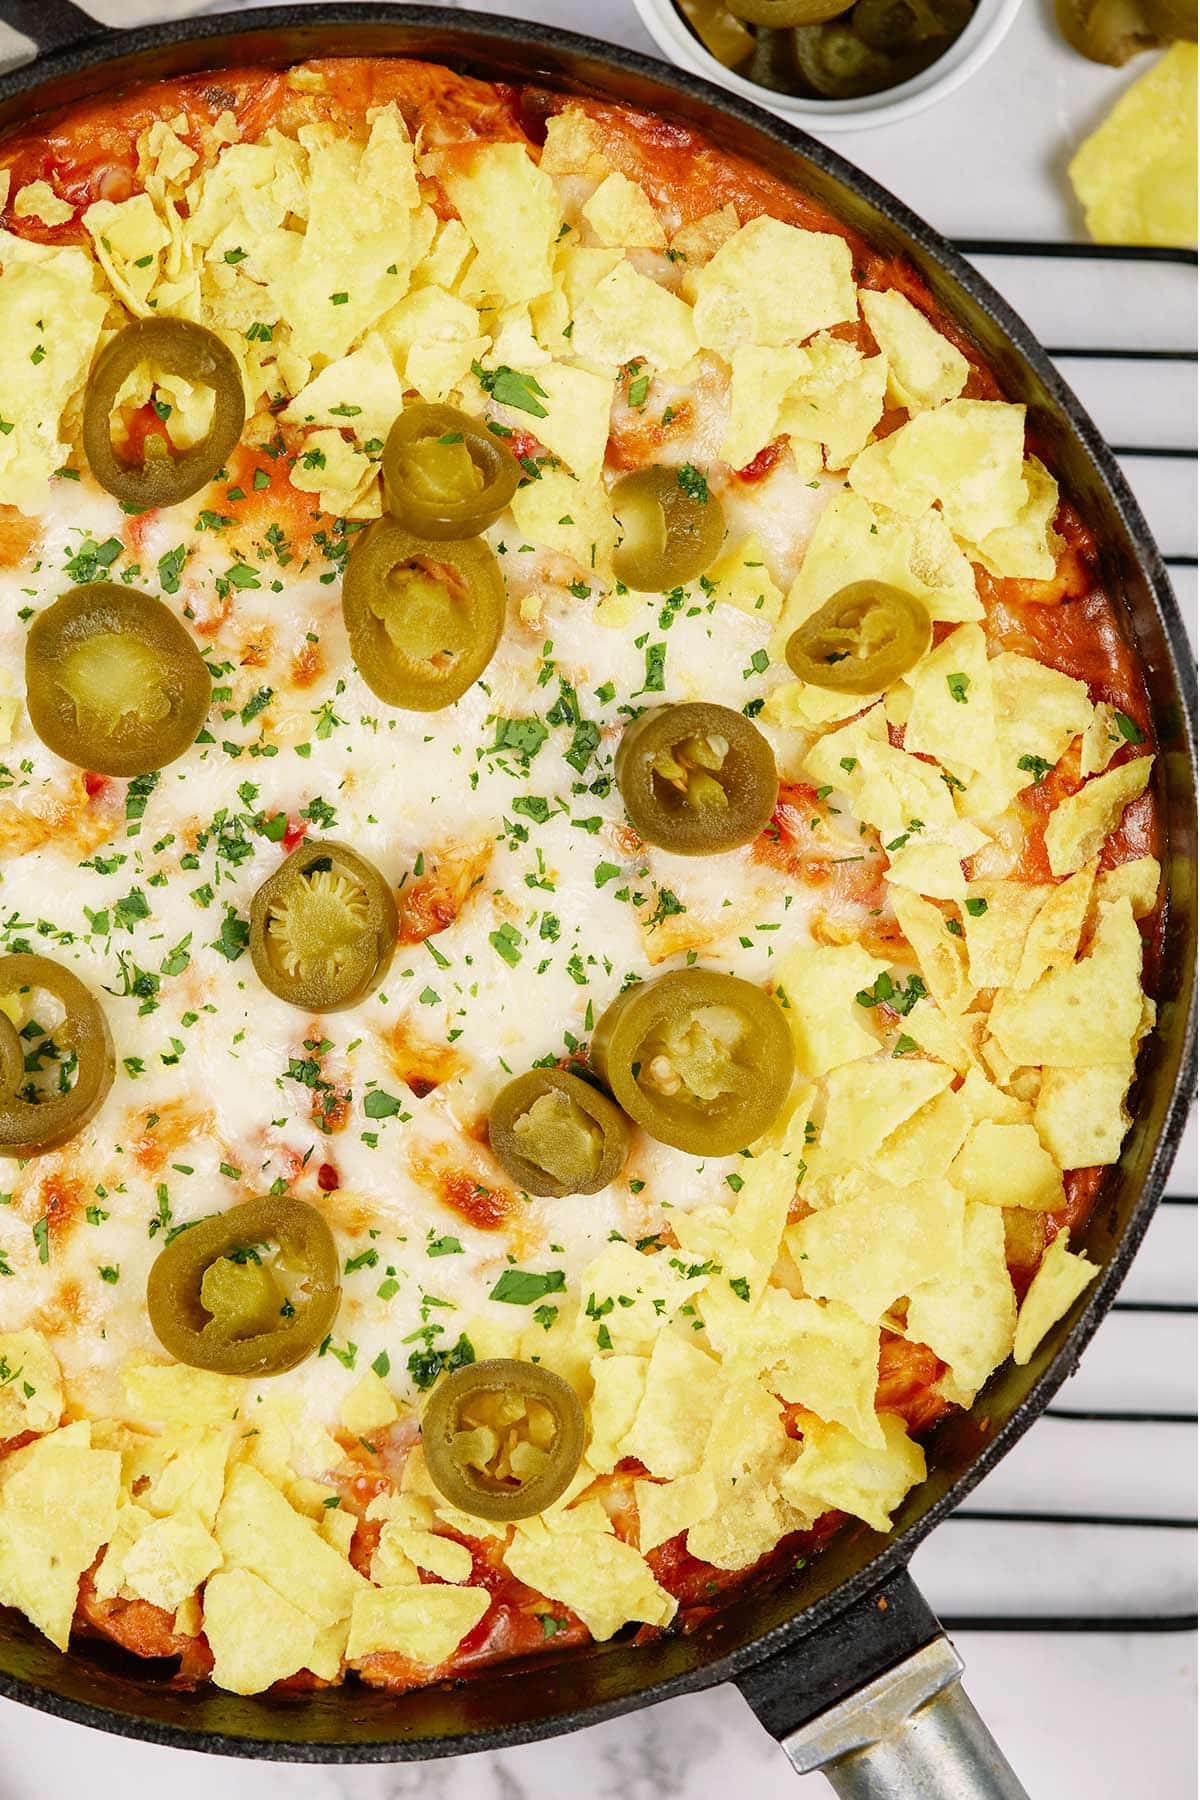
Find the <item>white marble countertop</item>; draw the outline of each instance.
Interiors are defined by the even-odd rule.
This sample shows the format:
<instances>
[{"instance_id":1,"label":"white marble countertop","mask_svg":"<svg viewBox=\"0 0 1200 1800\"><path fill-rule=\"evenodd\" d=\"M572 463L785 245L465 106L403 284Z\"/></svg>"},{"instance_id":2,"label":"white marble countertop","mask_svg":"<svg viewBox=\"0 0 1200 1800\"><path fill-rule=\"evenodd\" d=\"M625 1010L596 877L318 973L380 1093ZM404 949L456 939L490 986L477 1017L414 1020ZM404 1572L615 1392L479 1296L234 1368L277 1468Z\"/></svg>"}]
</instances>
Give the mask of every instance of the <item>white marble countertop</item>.
<instances>
[{"instance_id":1,"label":"white marble countertop","mask_svg":"<svg viewBox=\"0 0 1200 1800\"><path fill-rule=\"evenodd\" d=\"M717 1689L527 1749L389 1769L312 1769L210 1760L106 1737L0 1701L0 1800L52 1800L83 1792L102 1800L151 1791L196 1800L292 1800L557 1800L565 1791L594 1800L712 1800L735 1791L758 1800L829 1791L815 1775L804 1787L733 1689ZM958 1632L970 1691L1034 1800L1183 1800L1196 1792L1194 1745L1195 1637L1183 1633ZM1079 239L1082 226L1063 176L1069 154L1135 72L1094 68L1068 53L1053 34L1050 0L1027 0L1007 41L990 64L948 99L906 124L838 135L834 145L950 236ZM1181 1531L975 1524L953 1519L919 1551L914 1570L934 1605L948 1614L1189 1613L1194 1607L1194 1536ZM1195 1517L1195 1428L1185 1424L1132 1426L1047 1418L986 1482L986 1508ZM984 259L986 271L1051 346L1195 346L1195 282L1188 269L1030 264ZM1109 1317L1061 1402L1075 1411L1138 1409L1195 1416L1194 1315L1128 1311ZM1067 372L1113 443L1195 446L1195 392L1187 366L1071 361ZM1195 1301L1195 1208L1173 1205L1160 1210L1124 1294L1143 1303ZM1167 555L1194 559L1194 467L1131 457L1125 465ZM655 53L628 0L477 0L480 9L529 16ZM85 0L94 14L119 25L222 8L183 0ZM1196 1194L1195 1135L1182 1152L1172 1190ZM1174 569L1189 618L1195 619L1195 567Z\"/></svg>"}]
</instances>

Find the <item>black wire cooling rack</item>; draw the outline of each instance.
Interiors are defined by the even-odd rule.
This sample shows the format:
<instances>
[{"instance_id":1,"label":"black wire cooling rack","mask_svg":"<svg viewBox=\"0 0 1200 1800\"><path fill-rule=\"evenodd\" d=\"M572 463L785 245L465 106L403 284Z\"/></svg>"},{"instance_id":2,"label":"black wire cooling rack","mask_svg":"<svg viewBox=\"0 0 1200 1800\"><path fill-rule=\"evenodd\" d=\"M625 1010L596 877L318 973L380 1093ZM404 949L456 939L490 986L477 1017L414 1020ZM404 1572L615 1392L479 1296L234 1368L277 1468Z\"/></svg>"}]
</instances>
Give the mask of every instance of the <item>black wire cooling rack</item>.
<instances>
[{"instance_id":1,"label":"black wire cooling rack","mask_svg":"<svg viewBox=\"0 0 1200 1800\"><path fill-rule=\"evenodd\" d=\"M1167 277L1166 270L1196 270L1197 255L1189 250L974 238L956 240L956 249L983 268L1001 291L1013 292L1007 273L1016 259L1031 264L1033 281L1051 274L1046 264L1077 264L1083 299L1092 302L1087 266L1123 264L1136 289L1133 308L1114 307L1105 322L1116 342L1097 344L1059 342L1043 331L1047 352L1055 362L1072 365L1063 371L1071 385L1108 365L1128 365L1132 382L1145 377L1147 364L1177 367L1180 381L1194 390L1197 349L1191 344L1120 343L1121 327L1135 319L1141 329L1154 314L1157 284L1163 280L1187 281L1194 298L1195 281L1183 273ZM1140 1533L1153 1534L1160 1562L1164 1545L1173 1591L1193 1601L1197 1517L1120 1511L1102 1512L1013 1507L998 1509L967 1504L947 1522L965 1530L989 1524L1012 1528L1050 1527L1073 1534L1127 1533L1132 1544ZM1016 1633L1162 1633L1195 1631L1198 1617L1193 1604L1189 1609L1035 1612L943 1612L944 1622L950 1630ZM1133 1406L1053 1406L1043 1417L1081 1433L1096 1427L1119 1427L1125 1456L1152 1480L1149 1434L1167 1429L1190 1431L1190 1466L1195 1467L1196 1411L1154 1404L1157 1361L1153 1357L1143 1360L1137 1372L1147 1391L1146 1404ZM1142 500L1159 475L1197 461L1197 444L1156 442L1156 420L1146 420L1146 441L1110 444ZM1179 1322L1181 1344L1197 1311L1194 1299L1119 1298L1112 1309L1114 1320L1139 1316ZM1168 539L1164 559L1182 590L1191 585L1185 572L1197 569L1195 505L1184 503L1187 548ZM1195 1220L1196 1195L1174 1192L1163 1198L1164 1226L1179 1221L1178 1208ZM1194 1172L1180 1164L1173 1179L1177 1187L1194 1181ZM1194 602L1186 592L1180 594L1186 611ZM998 1588L1006 1571L997 1566ZM1187 306L1194 327L1194 303Z\"/></svg>"}]
</instances>

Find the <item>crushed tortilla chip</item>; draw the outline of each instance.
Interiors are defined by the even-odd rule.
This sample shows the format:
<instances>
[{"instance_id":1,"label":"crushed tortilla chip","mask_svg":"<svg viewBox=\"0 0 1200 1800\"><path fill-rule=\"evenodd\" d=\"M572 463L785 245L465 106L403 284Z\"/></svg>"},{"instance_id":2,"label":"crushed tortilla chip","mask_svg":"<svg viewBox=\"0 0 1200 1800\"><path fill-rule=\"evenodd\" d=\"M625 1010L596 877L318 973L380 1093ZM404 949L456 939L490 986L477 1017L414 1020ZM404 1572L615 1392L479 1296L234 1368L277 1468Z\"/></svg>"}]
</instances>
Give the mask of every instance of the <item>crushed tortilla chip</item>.
<instances>
[{"instance_id":1,"label":"crushed tortilla chip","mask_svg":"<svg viewBox=\"0 0 1200 1800\"><path fill-rule=\"evenodd\" d=\"M1084 141L1069 165L1070 180L1084 210L1088 231L1097 243L1191 247L1197 242L1197 52L1195 44L1177 41L1123 93L1104 122Z\"/></svg>"},{"instance_id":2,"label":"crushed tortilla chip","mask_svg":"<svg viewBox=\"0 0 1200 1800\"><path fill-rule=\"evenodd\" d=\"M639 1517L639 1547L643 1555L698 1523L712 1512L716 1504L716 1489L711 1471L705 1467L672 1481L660 1482L638 1480L633 1486Z\"/></svg>"},{"instance_id":3,"label":"crushed tortilla chip","mask_svg":"<svg viewBox=\"0 0 1200 1800\"><path fill-rule=\"evenodd\" d=\"M67 1649L80 1578L116 1528L121 1459L115 1451L92 1447L89 1423L82 1421L57 1429L12 1452L0 1467L0 1605L16 1607L61 1651Z\"/></svg>"},{"instance_id":4,"label":"crushed tortilla chip","mask_svg":"<svg viewBox=\"0 0 1200 1800\"><path fill-rule=\"evenodd\" d=\"M872 1192L813 1213L788 1229L785 1237L809 1296L842 1301L870 1324L877 1323L897 1300L923 1282L937 1280L957 1272L961 1256L964 1202L961 1193L946 1180L930 1179L904 1189L889 1190L877 1182Z\"/></svg>"},{"instance_id":5,"label":"crushed tortilla chip","mask_svg":"<svg viewBox=\"0 0 1200 1800\"><path fill-rule=\"evenodd\" d=\"M1157 904L1162 872L1158 860L1151 855L1146 855L1118 865L1099 874L1094 891L1097 901L1110 903L1123 897L1130 900L1134 917L1139 920L1152 912Z\"/></svg>"},{"instance_id":6,"label":"crushed tortilla chip","mask_svg":"<svg viewBox=\"0 0 1200 1800\"><path fill-rule=\"evenodd\" d=\"M1100 1270L1083 1256L1069 1251L1069 1231L1063 1227L1048 1246L1019 1310L1012 1358L1018 1366L1026 1365L1047 1333L1068 1310Z\"/></svg>"},{"instance_id":7,"label":"crushed tortilla chip","mask_svg":"<svg viewBox=\"0 0 1200 1800\"><path fill-rule=\"evenodd\" d=\"M1028 496L1023 473L1025 407L1004 402L959 399L915 416L894 433L864 450L849 468L851 488L868 501L915 520L932 504L938 503L953 534L974 544L995 531L1015 524Z\"/></svg>"},{"instance_id":8,"label":"crushed tortilla chip","mask_svg":"<svg viewBox=\"0 0 1200 1800\"><path fill-rule=\"evenodd\" d=\"M909 1297L905 1334L910 1340L926 1344L949 1367L962 1405L970 1405L979 1389L1012 1351L1018 1311L1006 1261L1004 1217L998 1208L971 1203L965 1209L962 1260L957 1275L918 1287Z\"/></svg>"},{"instance_id":9,"label":"crushed tortilla chip","mask_svg":"<svg viewBox=\"0 0 1200 1800\"><path fill-rule=\"evenodd\" d=\"M317 1628L311 1617L249 1570L239 1568L215 1573L206 1585L203 1603L204 1632L214 1657L212 1680L219 1687L238 1694L257 1693L307 1667L316 1647Z\"/></svg>"},{"instance_id":10,"label":"crushed tortilla chip","mask_svg":"<svg viewBox=\"0 0 1200 1800\"><path fill-rule=\"evenodd\" d=\"M216 1519L215 1535L224 1555L226 1568L248 1569L302 1609L320 1627L332 1625L345 1617L363 1580L343 1557L318 1534L313 1522L296 1512L278 1489L258 1471L243 1463L232 1468L225 1497Z\"/></svg>"},{"instance_id":11,"label":"crushed tortilla chip","mask_svg":"<svg viewBox=\"0 0 1200 1800\"><path fill-rule=\"evenodd\" d=\"M398 1416L398 1406L393 1395L375 1369L368 1369L343 1400L340 1415L341 1423L345 1430L357 1437L364 1437L391 1424Z\"/></svg>"},{"instance_id":12,"label":"crushed tortilla chip","mask_svg":"<svg viewBox=\"0 0 1200 1800\"><path fill-rule=\"evenodd\" d=\"M802 1075L819 1076L842 1063L875 1053L880 1040L866 1027L871 1013L856 1002L856 993L870 989L885 965L858 944L795 949L780 960L774 972L776 997L784 1010L795 1047L797 1072Z\"/></svg>"},{"instance_id":13,"label":"crushed tortilla chip","mask_svg":"<svg viewBox=\"0 0 1200 1800\"><path fill-rule=\"evenodd\" d=\"M665 1331L656 1339L646 1371L644 1392L634 1422L619 1446L623 1456L637 1456L651 1475L669 1479L692 1472L700 1466L711 1425L721 1403L724 1384L719 1363L675 1331Z\"/></svg>"},{"instance_id":14,"label":"crushed tortilla chip","mask_svg":"<svg viewBox=\"0 0 1200 1800\"><path fill-rule=\"evenodd\" d=\"M57 1358L44 1337L33 1329L0 1333L0 1443L28 1432L43 1434L57 1427L62 1416L64 1400L63 1384Z\"/></svg>"},{"instance_id":15,"label":"crushed tortilla chip","mask_svg":"<svg viewBox=\"0 0 1200 1800\"><path fill-rule=\"evenodd\" d=\"M1060 1168L1044 1148L1032 1123L1005 1124L982 1120L973 1125L948 1174L969 1201L996 1206L1050 1212L1060 1210L1066 1204Z\"/></svg>"},{"instance_id":16,"label":"crushed tortilla chip","mask_svg":"<svg viewBox=\"0 0 1200 1800\"><path fill-rule=\"evenodd\" d=\"M1128 898L1100 905L1096 934L1088 954L1066 967L1049 970L1028 990L1003 990L997 995L989 1018L989 1029L1007 1056L1018 1066L1088 1067L1128 1061L1131 1043L1142 1019L1142 942Z\"/></svg>"},{"instance_id":17,"label":"crushed tortilla chip","mask_svg":"<svg viewBox=\"0 0 1200 1800\"><path fill-rule=\"evenodd\" d=\"M442 170L441 177L448 195L478 252L470 278L474 293L510 304L526 302L548 290L552 286L554 248L562 223L561 205L553 181L533 160L522 143L494 143L478 146L467 167L458 162Z\"/></svg>"},{"instance_id":18,"label":"crushed tortilla chip","mask_svg":"<svg viewBox=\"0 0 1200 1800\"><path fill-rule=\"evenodd\" d=\"M774 623L782 609L783 595L772 579L758 539L752 536L730 543L706 572L706 580L711 586L711 596L717 603L731 605L748 614Z\"/></svg>"},{"instance_id":19,"label":"crushed tortilla chip","mask_svg":"<svg viewBox=\"0 0 1200 1800\"><path fill-rule=\"evenodd\" d=\"M695 304L696 328L702 343L728 357L740 343L779 346L801 342L820 330L857 317L858 306L850 248L840 235L811 232L762 214L746 223L718 249L703 269L687 274L685 288Z\"/></svg>"},{"instance_id":20,"label":"crushed tortilla chip","mask_svg":"<svg viewBox=\"0 0 1200 1800\"><path fill-rule=\"evenodd\" d=\"M619 171L615 170L606 175L582 209L582 218L590 227L598 244L604 247L658 250L666 247L666 236L657 214L644 190Z\"/></svg>"},{"instance_id":21,"label":"crushed tortilla chip","mask_svg":"<svg viewBox=\"0 0 1200 1800\"><path fill-rule=\"evenodd\" d=\"M909 299L897 290L876 291L864 288L859 294L863 315L888 365L888 394L893 403L913 413L940 405L959 396L971 367L962 353L937 330Z\"/></svg>"},{"instance_id":22,"label":"crushed tortilla chip","mask_svg":"<svg viewBox=\"0 0 1200 1800\"><path fill-rule=\"evenodd\" d=\"M1042 1142L1063 1170L1116 1163L1130 1119L1124 1103L1133 1070L1131 1061L1084 1068L1048 1068L1043 1071L1040 1090L1034 1112L1034 1122Z\"/></svg>"},{"instance_id":23,"label":"crushed tortilla chip","mask_svg":"<svg viewBox=\"0 0 1200 1800\"><path fill-rule=\"evenodd\" d=\"M890 1530L892 1513L910 1488L926 1478L925 1456L920 1446L908 1437L903 1422L892 1413L879 1415L885 1441L882 1448L865 1447L839 1425L826 1425L815 1419L805 1420L802 1452L781 1480L784 1493L798 1506L809 1506L820 1512L833 1507L860 1518L878 1532Z\"/></svg>"},{"instance_id":24,"label":"crushed tortilla chip","mask_svg":"<svg viewBox=\"0 0 1200 1800\"><path fill-rule=\"evenodd\" d=\"M512 1574L539 1592L571 1608L581 1618L596 1641L605 1641L631 1619L663 1627L673 1619L678 1603L658 1583L638 1550L607 1532L573 1529L570 1512L562 1520L563 1530L550 1531L542 1520L528 1521L529 1528L518 1532L504 1553L504 1562Z\"/></svg>"},{"instance_id":25,"label":"crushed tortilla chip","mask_svg":"<svg viewBox=\"0 0 1200 1800\"><path fill-rule=\"evenodd\" d=\"M644 359L654 370L681 370L699 349L691 309L686 302L650 278L637 272L629 261L621 260L595 285L576 308L571 343L573 353L584 361L607 367Z\"/></svg>"},{"instance_id":26,"label":"crushed tortilla chip","mask_svg":"<svg viewBox=\"0 0 1200 1800\"><path fill-rule=\"evenodd\" d=\"M1145 791L1154 759L1151 754L1132 760L1088 781L1081 789L1059 802L1051 814L1045 829L1046 850L1052 873L1060 877L1078 870L1101 850L1107 837L1119 824L1126 807Z\"/></svg>"}]
</instances>

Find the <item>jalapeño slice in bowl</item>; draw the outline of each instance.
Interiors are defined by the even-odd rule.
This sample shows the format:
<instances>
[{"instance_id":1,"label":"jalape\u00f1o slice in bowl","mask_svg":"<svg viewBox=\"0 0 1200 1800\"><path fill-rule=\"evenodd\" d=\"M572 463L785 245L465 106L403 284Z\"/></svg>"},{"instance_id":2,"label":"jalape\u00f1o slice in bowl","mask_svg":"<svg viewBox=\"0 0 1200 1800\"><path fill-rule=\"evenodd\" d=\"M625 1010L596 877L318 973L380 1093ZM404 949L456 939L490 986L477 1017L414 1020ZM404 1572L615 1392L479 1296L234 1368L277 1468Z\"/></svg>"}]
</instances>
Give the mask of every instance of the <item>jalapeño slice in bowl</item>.
<instances>
[{"instance_id":1,"label":"jalape\u00f1o slice in bowl","mask_svg":"<svg viewBox=\"0 0 1200 1800\"><path fill-rule=\"evenodd\" d=\"M491 1149L508 1175L530 1194L555 1197L596 1192L609 1184L624 1166L630 1143L629 1123L611 1099L584 1079L558 1068L535 1069L508 1082L493 1102L487 1122Z\"/></svg>"},{"instance_id":2,"label":"jalape\u00f1o slice in bowl","mask_svg":"<svg viewBox=\"0 0 1200 1800\"><path fill-rule=\"evenodd\" d=\"M865 695L881 692L913 668L930 649L932 630L928 608L916 596L874 579L853 583L833 595L792 633L786 647L786 661L800 680L834 691Z\"/></svg>"},{"instance_id":3,"label":"jalape\u00f1o slice in bowl","mask_svg":"<svg viewBox=\"0 0 1200 1800\"><path fill-rule=\"evenodd\" d=\"M0 957L0 997L17 999L29 1016L19 1033L7 1013L0 1013L0 1155L25 1158L58 1148L81 1131L96 1113L110 1090L115 1074L115 1054L105 1014L93 993L74 973L52 960L30 953L15 953ZM56 1020L40 1015L35 995L46 994L62 1016Z\"/></svg>"},{"instance_id":4,"label":"jalape\u00f1o slice in bowl","mask_svg":"<svg viewBox=\"0 0 1200 1800\"><path fill-rule=\"evenodd\" d=\"M265 987L280 998L313 1013L333 1011L357 1004L380 984L392 959L398 927L398 912L391 888L375 866L348 846L333 840L317 840L300 845L256 891L250 907L250 951L255 970Z\"/></svg>"},{"instance_id":5,"label":"jalape\u00f1o slice in bowl","mask_svg":"<svg viewBox=\"0 0 1200 1800\"><path fill-rule=\"evenodd\" d=\"M744 714L714 703L690 702L650 709L625 727L615 758L615 776L631 822L643 840L678 854L701 855L726 851L751 841L769 822L779 791L773 752L764 736Z\"/></svg>"},{"instance_id":6,"label":"jalape\u00f1o slice in bowl","mask_svg":"<svg viewBox=\"0 0 1200 1800\"><path fill-rule=\"evenodd\" d=\"M499 643L505 618L506 590L498 562L489 545L481 539L438 541L417 536L393 519L382 518L362 532L348 561L342 589L343 614L354 663L373 693L389 704L412 711L436 711L456 701L485 670Z\"/></svg>"},{"instance_id":7,"label":"jalape\u00f1o slice in bowl","mask_svg":"<svg viewBox=\"0 0 1200 1800\"><path fill-rule=\"evenodd\" d=\"M564 1493L581 1463L585 1434L583 1411L570 1384L539 1363L497 1358L465 1365L445 1375L435 1386L422 1414L421 1437L429 1477L447 1501L467 1513L499 1523L530 1517L542 1512Z\"/></svg>"},{"instance_id":8,"label":"jalape\u00f1o slice in bowl","mask_svg":"<svg viewBox=\"0 0 1200 1800\"><path fill-rule=\"evenodd\" d=\"M459 409L448 405L416 402L405 407L391 428L383 451L383 472L389 510L400 523L419 536L437 540L473 537L491 525L512 499L522 474L518 463L493 433Z\"/></svg>"},{"instance_id":9,"label":"jalape\u00f1o slice in bowl","mask_svg":"<svg viewBox=\"0 0 1200 1800\"><path fill-rule=\"evenodd\" d=\"M160 769L184 753L200 733L211 699L211 680L197 645L164 603L138 590L99 581L71 589L33 620L26 642L25 671L29 717L36 734L51 750L76 766L113 776L134 777Z\"/></svg>"},{"instance_id":10,"label":"jalape\u00f1o slice in bowl","mask_svg":"<svg viewBox=\"0 0 1200 1800\"><path fill-rule=\"evenodd\" d=\"M663 592L700 576L716 558L725 535L724 511L719 500L709 491L705 477L693 468L657 465L622 476L611 491L610 502L623 534L614 556L614 571L618 579L634 591Z\"/></svg>"},{"instance_id":11,"label":"jalape\u00f1o slice in bowl","mask_svg":"<svg viewBox=\"0 0 1200 1800\"><path fill-rule=\"evenodd\" d=\"M336 1243L324 1216L309 1203L283 1195L257 1198L187 1226L171 1239L152 1265L147 1283L147 1308L152 1327L167 1353L189 1366L247 1377L282 1374L319 1348L333 1326L340 1298L340 1267Z\"/></svg>"},{"instance_id":12,"label":"jalape\u00f1o slice in bowl","mask_svg":"<svg viewBox=\"0 0 1200 1800\"><path fill-rule=\"evenodd\" d=\"M794 1069L794 1048L782 1009L761 989L733 975L695 968L678 970L628 989L614 1000L601 1017L592 1038L591 1059L620 1106L654 1139L696 1154L720 1156L745 1148L769 1127L789 1093Z\"/></svg>"},{"instance_id":13,"label":"jalape\u00f1o slice in bowl","mask_svg":"<svg viewBox=\"0 0 1200 1800\"><path fill-rule=\"evenodd\" d=\"M125 326L97 356L90 373L84 397L83 442L90 469L96 480L126 506L138 511L172 505L198 492L217 474L238 442L245 422L245 394L237 360L221 339L208 329L185 319L145 318ZM213 408L209 429L199 443L174 452L164 431L147 435L141 462L127 461L119 455L112 442L112 416L125 382L141 364L213 390Z\"/></svg>"}]
</instances>

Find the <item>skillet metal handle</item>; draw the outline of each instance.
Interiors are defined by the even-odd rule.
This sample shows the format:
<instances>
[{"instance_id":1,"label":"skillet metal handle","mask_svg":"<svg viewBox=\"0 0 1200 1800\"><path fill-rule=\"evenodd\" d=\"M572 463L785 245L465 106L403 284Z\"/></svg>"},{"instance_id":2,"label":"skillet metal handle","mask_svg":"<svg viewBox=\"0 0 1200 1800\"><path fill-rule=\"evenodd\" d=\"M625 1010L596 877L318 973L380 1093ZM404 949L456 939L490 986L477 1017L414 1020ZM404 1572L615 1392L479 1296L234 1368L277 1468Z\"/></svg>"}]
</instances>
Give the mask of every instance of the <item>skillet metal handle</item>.
<instances>
[{"instance_id":1,"label":"skillet metal handle","mask_svg":"<svg viewBox=\"0 0 1200 1800\"><path fill-rule=\"evenodd\" d=\"M0 0L0 20L32 42L38 55L69 49L88 41L110 35L110 30L71 0Z\"/></svg>"},{"instance_id":2,"label":"skillet metal handle","mask_svg":"<svg viewBox=\"0 0 1200 1800\"><path fill-rule=\"evenodd\" d=\"M799 1774L821 1770L842 1800L1028 1800L1027 1794L959 1682L964 1665L947 1637L941 1636L861 1690L783 1739L782 1747Z\"/></svg>"},{"instance_id":3,"label":"skillet metal handle","mask_svg":"<svg viewBox=\"0 0 1200 1800\"><path fill-rule=\"evenodd\" d=\"M765 1727L775 1737L799 1773L822 1771L843 1800L1029 1800L960 1684L962 1661L904 1568L881 1585L825 1620L784 1650L751 1665L736 1676L739 1688Z\"/></svg>"}]
</instances>

